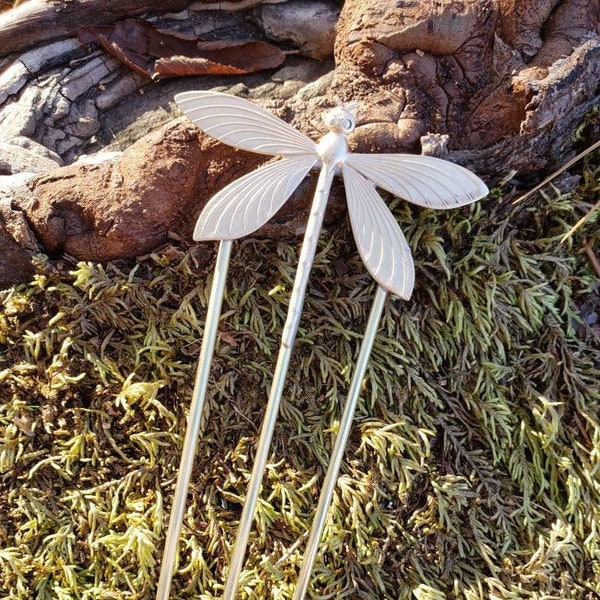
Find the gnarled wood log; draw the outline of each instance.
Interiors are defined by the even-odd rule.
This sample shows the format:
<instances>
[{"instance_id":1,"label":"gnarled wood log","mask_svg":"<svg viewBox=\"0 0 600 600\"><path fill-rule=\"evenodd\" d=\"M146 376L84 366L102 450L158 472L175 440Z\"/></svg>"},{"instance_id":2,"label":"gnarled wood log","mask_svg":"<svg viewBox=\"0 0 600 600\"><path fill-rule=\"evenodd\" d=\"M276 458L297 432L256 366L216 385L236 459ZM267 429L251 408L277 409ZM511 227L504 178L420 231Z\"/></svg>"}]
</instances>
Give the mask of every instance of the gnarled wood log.
<instances>
[{"instance_id":1,"label":"gnarled wood log","mask_svg":"<svg viewBox=\"0 0 600 600\"><path fill-rule=\"evenodd\" d=\"M598 32L599 0L540 0L536 3L446 0L399 4L391 0L345 0L337 25L334 72L323 76L323 66L298 59L274 76L280 83L270 82L268 76L246 78L252 89L240 84L231 91L250 95L314 138L322 132L321 111L335 103L335 97L359 101L358 126L351 140L354 150L384 152L424 152L467 165L492 184L512 171L540 176L573 154L572 133L599 99L600 38ZM124 69L116 60L66 38L0 63L0 144L0 176L21 172L9 151L32 141L27 151L52 162L32 170L43 170L56 163L57 169L31 179L26 187L4 189L4 216L15 211L27 219L43 251L96 260L135 256L167 241L169 230L185 234L205 201L225 183L258 165L258 158L211 143L184 124L167 125L120 156L100 165L79 164L58 168L61 161L70 163L98 138L103 140L112 122L120 130L127 119L113 117L133 110L143 112L149 106L167 105L177 90L226 84L224 80L199 80L153 85ZM313 14L316 6L334 20L338 3L291 1L282 4L257 6L242 12L185 13L185 19L165 17L153 22L159 26L196 34L218 29L233 37L257 36L257 26L289 45L291 36L283 26L276 35L267 25L273 14ZM290 234L302 233L303 194L278 223ZM172 178L185 161L188 167L177 185ZM307 23L305 40L314 39ZM149 92L142 97L136 93L141 87ZM5 33L0 20L0 40ZM211 174L202 180L204 169Z\"/></svg>"},{"instance_id":2,"label":"gnarled wood log","mask_svg":"<svg viewBox=\"0 0 600 600\"><path fill-rule=\"evenodd\" d=\"M209 0L112 0L80 0L76 2L67 2L60 0L30 0L12 10L0 15L0 57L29 48L42 42L70 36L76 36L80 27L86 25L103 25L128 17L151 13L160 13L181 11L191 5L199 9L239 10L248 8L270 0L228 0L224 2L217 2Z\"/></svg>"},{"instance_id":3,"label":"gnarled wood log","mask_svg":"<svg viewBox=\"0 0 600 600\"><path fill-rule=\"evenodd\" d=\"M361 102L355 141L358 147L387 151L433 152L467 164L491 182L513 170L522 175L547 170L562 162L572 151L571 135L585 113L598 103L600 75L597 66L600 62L599 2L541 0L531 3L463 1L405 3L395 10L396 4L385 0L346 0L338 25L335 78L330 93Z\"/></svg>"}]
</instances>

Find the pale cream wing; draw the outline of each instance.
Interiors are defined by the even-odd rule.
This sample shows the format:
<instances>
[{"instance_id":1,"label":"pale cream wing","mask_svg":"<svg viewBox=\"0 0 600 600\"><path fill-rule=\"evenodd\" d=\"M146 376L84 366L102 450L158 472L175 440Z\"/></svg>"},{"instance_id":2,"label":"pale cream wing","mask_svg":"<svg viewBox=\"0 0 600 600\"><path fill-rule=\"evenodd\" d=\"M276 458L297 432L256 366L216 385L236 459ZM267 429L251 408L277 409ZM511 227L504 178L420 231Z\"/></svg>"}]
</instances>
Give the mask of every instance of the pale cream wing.
<instances>
[{"instance_id":1,"label":"pale cream wing","mask_svg":"<svg viewBox=\"0 0 600 600\"><path fill-rule=\"evenodd\" d=\"M432 209L445 209L467 205L484 197L490 192L484 182L470 171L449 161L427 156L403 154L349 154L347 162L370 181L389 192L414 204Z\"/></svg>"},{"instance_id":2,"label":"pale cream wing","mask_svg":"<svg viewBox=\"0 0 600 600\"><path fill-rule=\"evenodd\" d=\"M276 162L264 166L232 182L209 200L198 218L193 235L193 240L231 240L240 238L254 232L273 217L290 196L318 160L315 156L305 155L284 158Z\"/></svg>"},{"instance_id":3,"label":"pale cream wing","mask_svg":"<svg viewBox=\"0 0 600 600\"><path fill-rule=\"evenodd\" d=\"M408 300L413 292L415 278L414 265L410 248L397 222L372 183L347 164L343 164L342 169L351 224L359 253L367 269L375 281L385 290Z\"/></svg>"},{"instance_id":4,"label":"pale cream wing","mask_svg":"<svg viewBox=\"0 0 600 600\"><path fill-rule=\"evenodd\" d=\"M316 144L309 138L266 110L242 98L213 91L191 91L177 94L174 99L184 112L202 131L224 143L234 147L262 154L289 156L316 153Z\"/></svg>"}]
</instances>

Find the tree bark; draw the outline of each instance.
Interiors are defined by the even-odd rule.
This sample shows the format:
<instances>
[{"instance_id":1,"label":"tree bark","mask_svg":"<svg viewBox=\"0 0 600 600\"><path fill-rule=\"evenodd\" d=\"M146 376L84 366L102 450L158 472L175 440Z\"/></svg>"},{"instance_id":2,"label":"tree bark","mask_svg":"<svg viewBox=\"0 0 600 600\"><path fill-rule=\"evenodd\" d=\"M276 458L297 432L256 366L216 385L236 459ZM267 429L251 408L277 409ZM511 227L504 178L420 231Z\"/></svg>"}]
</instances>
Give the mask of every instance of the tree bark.
<instances>
[{"instance_id":1,"label":"tree bark","mask_svg":"<svg viewBox=\"0 0 600 600\"><path fill-rule=\"evenodd\" d=\"M575 153L573 133L600 99L599 0L540 0L536 3L444 0L400 4L390 0L346 0L339 17L335 42L335 70L321 77L324 67L298 59L280 71L280 84L269 83L269 76L253 80L257 93L239 85L234 91L251 95L315 140L323 131L320 115L337 100L358 101L357 128L349 142L355 152L415 152L439 156L469 167L491 185L515 171L521 180L538 179ZM83 48L73 39L55 41L0 64L0 175L12 176L25 170L45 171L24 186L4 186L3 222L27 221L42 251L98 261L137 256L167 242L171 231L186 236L206 200L229 181L256 167L261 159L211 142L184 121L164 126L120 155L98 164L59 165L73 161L95 137L101 136L110 115L130 112L141 97L133 93L143 87L154 106L167 104L178 89L224 85L226 80L204 80L148 86L147 81L123 68L115 59ZM278 43L296 45L311 56L325 51L307 48L337 16L336 1L290 1L284 4L255 6L234 19L230 12L220 13L219 29L240 37L257 35L256 27L273 36L273 16L310 15L304 28L281 26ZM310 184L305 186L267 233L299 235ZM186 32L211 31L217 21L216 12L204 21L190 12L186 19L162 19L157 25ZM53 6L57 4L32 0L30 9ZM332 202L331 218L341 213L343 204ZM60 3L66 12L88 3ZM304 41L296 39L289 31L305 30ZM598 135L598 120L589 123L593 135ZM128 4L109 2L102 6L118 6L125 11ZM6 32L0 20L0 48ZM38 167L24 168L29 156ZM300 76L304 84L286 81ZM161 10L176 4L163 2Z\"/></svg>"},{"instance_id":2,"label":"tree bark","mask_svg":"<svg viewBox=\"0 0 600 600\"><path fill-rule=\"evenodd\" d=\"M205 10L226 7L235 10L237 6L247 8L252 5L260 4L263 0L230 0L226 2L217 2L206 0L81 0L74 2L66 2L62 0L30 0L11 10L0 14L0 57L29 48L42 42L70 36L76 36L80 27L86 25L103 25L128 17L141 15L147 13L161 13L185 10L191 3Z\"/></svg>"}]
</instances>

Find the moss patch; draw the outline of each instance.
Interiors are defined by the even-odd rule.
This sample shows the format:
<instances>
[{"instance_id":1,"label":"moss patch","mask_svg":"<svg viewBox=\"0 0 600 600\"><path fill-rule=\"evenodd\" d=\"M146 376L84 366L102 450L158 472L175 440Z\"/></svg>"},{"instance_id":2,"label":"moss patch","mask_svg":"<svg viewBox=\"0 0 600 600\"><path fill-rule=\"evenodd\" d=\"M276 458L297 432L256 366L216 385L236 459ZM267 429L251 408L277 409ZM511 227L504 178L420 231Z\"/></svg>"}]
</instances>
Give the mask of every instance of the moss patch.
<instances>
[{"instance_id":1,"label":"moss patch","mask_svg":"<svg viewBox=\"0 0 600 600\"><path fill-rule=\"evenodd\" d=\"M439 213L391 203L415 253L418 286L412 301L388 300L314 575L313 598L417 599L592 599L600 596L600 350L589 307L598 307L599 286L582 247L583 235L591 247L600 237L594 216L563 246L560 237L595 203L597 172L574 196L546 195L525 206L510 207L495 196L469 209ZM17 599L136 599L153 598L210 286L206 247L156 254L135 265L81 263L62 270L40 259L38 277L4 297L0 320L0 591ZM352 245L346 222L323 234L309 289L243 577L241 598L291 598L311 518L374 291ZM297 243L245 240L235 245L201 437L190 492L172 598L219 598L241 511L297 258Z\"/></svg>"}]
</instances>

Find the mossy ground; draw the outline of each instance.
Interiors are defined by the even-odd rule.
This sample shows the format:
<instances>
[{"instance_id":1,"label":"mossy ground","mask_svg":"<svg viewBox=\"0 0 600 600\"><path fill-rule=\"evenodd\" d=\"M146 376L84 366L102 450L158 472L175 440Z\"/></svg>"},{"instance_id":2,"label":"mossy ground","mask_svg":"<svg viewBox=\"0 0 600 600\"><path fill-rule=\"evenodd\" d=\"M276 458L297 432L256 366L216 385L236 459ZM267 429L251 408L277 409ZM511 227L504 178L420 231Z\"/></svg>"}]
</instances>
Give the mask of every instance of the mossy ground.
<instances>
[{"instance_id":1,"label":"mossy ground","mask_svg":"<svg viewBox=\"0 0 600 600\"><path fill-rule=\"evenodd\" d=\"M597 334L584 317L599 302L598 282L582 247L584 235L591 246L600 239L595 215L564 245L559 239L598 198L598 167L588 166L586 180L574 195L549 194L513 208L496 195L473 207L441 214L393 201L392 207L415 253L418 285L412 301L389 300L373 354L315 573L313 598L416 599L589 599L600 598L600 352ZM205 247L159 253L133 265L82 263L63 268L41 260L37 279L5 296L0 324L0 596L18 599L140 599L153 597L181 447L210 283ZM291 598L307 532L374 290L353 248L346 222L324 232L311 280L243 577L241 598ZM296 242L245 240L236 244L180 548L173 598L219 598L241 510L296 262Z\"/></svg>"}]
</instances>

